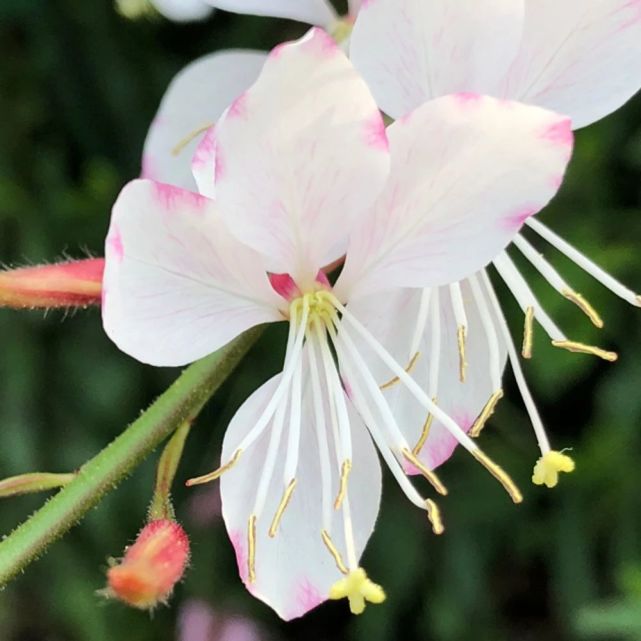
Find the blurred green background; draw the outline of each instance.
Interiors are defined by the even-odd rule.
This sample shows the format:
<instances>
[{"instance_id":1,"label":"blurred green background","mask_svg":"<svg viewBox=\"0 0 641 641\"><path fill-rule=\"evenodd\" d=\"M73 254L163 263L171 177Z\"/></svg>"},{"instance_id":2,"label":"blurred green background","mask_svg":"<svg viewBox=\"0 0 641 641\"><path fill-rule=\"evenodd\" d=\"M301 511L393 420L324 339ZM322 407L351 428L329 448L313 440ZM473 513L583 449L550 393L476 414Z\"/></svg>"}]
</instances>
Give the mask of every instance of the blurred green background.
<instances>
[{"instance_id":1,"label":"blurred green background","mask_svg":"<svg viewBox=\"0 0 641 641\"><path fill-rule=\"evenodd\" d=\"M354 619L343 603L325 605L302 620L285 625L246 593L237 577L233 554L216 511L215 492L175 490L177 510L193 541L193 565L170 603L150 616L101 599L95 592L103 586L108 556L118 556L143 523L154 471L152 459L0 595L0 641L164 641L178 639L178 621L194 603L211 607L217 617L244 616L258 624L257 639L453 641L481 640L641 640L641 312L616 299L551 250L547 255L603 314L607 327L598 334L578 310L545 287L536 288L548 309L573 338L619 350L621 359L614 365L554 350L538 333L534 357L525 369L556 447L573 446L578 469L551 492L528 483L538 450L509 373L508 394L483 437L487 451L502 462L525 491L525 503L517 509L478 465L459 452L441 471L451 495L442 504L448 532L437 539L388 478L379 525L367 551L366 566L387 588L388 601ZM167 83L181 67L202 54L228 47L267 48L304 31L298 24L218 13L202 24L176 25L162 19L129 22L117 15L110 0L0 0L0 262L13 265L100 254L110 208L121 185L137 175L143 138ZM32 470L63 471L74 469L104 446L176 377L176 371L147 368L122 355L103 335L97 310L73 314L0 311L0 478ZM580 133L567 183L543 219L625 282L641 288L641 100L637 99L613 116ZM271 330L198 420L179 474L180 480L209 468L217 461L223 430L239 403L277 368L283 353L272 349L282 329ZM7 533L45 500L39 495L0 502L0 533ZM504 297L517 336L522 322L511 299ZM214 631L185 641L217 641L223 637ZM251 638L227 635L231 641Z\"/></svg>"}]
</instances>

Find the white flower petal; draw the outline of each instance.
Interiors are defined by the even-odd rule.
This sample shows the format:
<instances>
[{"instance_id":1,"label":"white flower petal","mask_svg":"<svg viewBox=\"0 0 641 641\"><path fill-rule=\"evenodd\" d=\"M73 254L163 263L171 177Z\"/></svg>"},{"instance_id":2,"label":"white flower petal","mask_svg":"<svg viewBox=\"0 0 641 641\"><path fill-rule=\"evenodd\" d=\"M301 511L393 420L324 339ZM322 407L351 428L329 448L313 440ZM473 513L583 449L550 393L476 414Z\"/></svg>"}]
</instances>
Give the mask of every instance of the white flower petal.
<instances>
[{"instance_id":1,"label":"white flower petal","mask_svg":"<svg viewBox=\"0 0 641 641\"><path fill-rule=\"evenodd\" d=\"M368 82L381 109L394 118L402 116L430 99L450 93L465 92L491 93L508 68L517 51L520 42L524 8L524 0L369 0L359 14L351 39L350 54L352 61Z\"/></svg>"},{"instance_id":2,"label":"white flower petal","mask_svg":"<svg viewBox=\"0 0 641 641\"><path fill-rule=\"evenodd\" d=\"M236 465L221 477L223 514L229 535L236 552L240 575L251 593L268 604L285 620L301 616L327 599L330 587L342 577L321 538L322 516L320 471L310 388L309 384L303 386L303 417L297 483L290 503L283 515L279 530L274 538L267 536L270 524L280 502L284 488L283 470L287 437L283 437L263 514L257 521L256 532L255 583L248 583L248 522L252 511L269 441L268 429L257 442L241 455ZM349 486L351 509L357 556L361 554L372 532L379 508L381 488L381 470L372 442L363 425L352 413L353 466ZM239 444L256 422L275 390L281 374L266 383L247 399L234 417L226 433L221 461L226 462L231 458ZM345 559L342 511L332 511L332 540ZM332 502L338 491L338 470L335 466L332 487ZM329 445L334 448L329 424L327 430Z\"/></svg>"},{"instance_id":3,"label":"white flower petal","mask_svg":"<svg viewBox=\"0 0 641 641\"><path fill-rule=\"evenodd\" d=\"M571 117L575 129L596 121L617 109L641 88L641 6L639 2L628 0L583 0L576 2L553 0L527 0L523 41L519 53L501 89L503 95L547 107Z\"/></svg>"},{"instance_id":4,"label":"white flower petal","mask_svg":"<svg viewBox=\"0 0 641 641\"><path fill-rule=\"evenodd\" d=\"M213 202L196 194L151 181L137 180L124 187L115 205L105 249L106 265L103 286L103 325L110 338L125 352L143 362L159 366L184 365L215 351L246 329L261 323L281 320L277 307L280 301L269 285L260 257L231 236L218 215Z\"/></svg>"},{"instance_id":5,"label":"white flower petal","mask_svg":"<svg viewBox=\"0 0 641 641\"><path fill-rule=\"evenodd\" d=\"M171 20L182 22L200 20L206 18L212 11L212 7L203 0L152 0L153 4L160 13Z\"/></svg>"},{"instance_id":6,"label":"white flower petal","mask_svg":"<svg viewBox=\"0 0 641 641\"><path fill-rule=\"evenodd\" d=\"M186 142L193 133L214 124L230 103L256 80L267 54L249 51L226 51L205 56L188 65L172 81L164 96L146 139L143 154L143 177L196 191L196 183L192 175L190 163L202 134L194 136L193 140ZM210 166L202 161L196 169L203 169L201 194L213 195L213 171L207 171Z\"/></svg>"},{"instance_id":7,"label":"white flower petal","mask_svg":"<svg viewBox=\"0 0 641 641\"><path fill-rule=\"evenodd\" d=\"M438 321L440 341L434 345L432 314L430 310L418 350L420 354L411 371L412 375L425 391L436 397L438 405L467 432L494 392L490 374L490 352L482 321L468 283L464 281L461 285L467 320L466 360L467 364L465 383L461 382L456 320L446 288L440 288L438 299L439 312ZM385 347L398 363L408 364L410 357L411 342L418 316L422 289L395 289L377 295L369 296L350 304L349 309ZM427 418L425 409L419 405L404 385L398 384L383 391L401 430L411 447L418 443ZM433 420L428 439L420 452L420 458L431 470L450 458L458 442L438 420ZM387 382L393 377L388 369L358 340L361 354L365 357L372 372L381 385ZM436 389L432 389L430 370L435 361L439 364ZM500 372L504 370L507 358L507 350L500 343L499 356ZM436 303L434 295L431 300L432 305Z\"/></svg>"},{"instance_id":8,"label":"white flower petal","mask_svg":"<svg viewBox=\"0 0 641 641\"><path fill-rule=\"evenodd\" d=\"M351 237L344 270L336 287L344 300L391 287L420 287L441 285L462 279L485 265L509 243L527 218L545 206L560 186L571 153L573 140L569 120L543 109L471 94L459 94L433 100L388 128L393 170L384 192L377 202L371 215Z\"/></svg>"},{"instance_id":9,"label":"white flower petal","mask_svg":"<svg viewBox=\"0 0 641 641\"><path fill-rule=\"evenodd\" d=\"M286 18L324 27L330 26L337 17L335 12L328 0L206 0L213 6L231 12Z\"/></svg>"},{"instance_id":10,"label":"white flower petal","mask_svg":"<svg viewBox=\"0 0 641 641\"><path fill-rule=\"evenodd\" d=\"M313 279L320 267L343 254L350 229L365 212L382 189L389 170L389 157L385 132L380 114L368 89L334 41L322 30L314 28L302 40L278 47L270 55L257 82L231 106L215 128L216 180L216 197L230 229L244 242L270 258L270 271Z\"/></svg>"}]
</instances>

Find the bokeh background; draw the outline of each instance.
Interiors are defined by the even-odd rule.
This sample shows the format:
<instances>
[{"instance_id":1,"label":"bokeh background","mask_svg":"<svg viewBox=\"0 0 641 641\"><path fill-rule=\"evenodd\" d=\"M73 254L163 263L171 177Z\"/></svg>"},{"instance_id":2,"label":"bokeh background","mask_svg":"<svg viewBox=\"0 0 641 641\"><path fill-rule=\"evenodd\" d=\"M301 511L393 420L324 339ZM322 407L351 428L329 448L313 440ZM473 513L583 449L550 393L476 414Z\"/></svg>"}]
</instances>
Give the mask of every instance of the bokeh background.
<instances>
[{"instance_id":1,"label":"bokeh background","mask_svg":"<svg viewBox=\"0 0 641 641\"><path fill-rule=\"evenodd\" d=\"M178 484L175 494L178 515L193 541L193 565L169 605L147 615L98 597L109 556L118 556L142 525L151 491L155 460L151 459L50 551L0 594L0 641L210 641L297 640L412 641L641 639L641 311L618 300L550 249L549 257L605 317L606 327L599 334L577 310L535 279L537 293L570 336L620 351L621 359L614 365L552 349L539 333L526 371L555 445L573 448L578 470L551 492L528 483L538 450L509 373L506 384L508 393L483 437L485 449L502 462L525 491L525 504L516 508L481 467L459 452L441 470L451 494L442 504L448 532L438 540L388 477L379 524L366 554L366 565L388 590L388 601L352 618L343 602L325 605L301 620L286 625L246 593L237 577L234 558L219 516L215 487L188 492ZM110 0L0 0L0 262L15 265L100 254L111 205L121 185L138 174L143 137L171 76L196 57L226 47L268 48L305 30L295 23L217 13L201 24L177 25L160 18L129 22L117 14ZM178 373L141 366L119 352L102 334L98 310L73 314L1 311L0 316L0 477L34 470L67 471L75 468L115 437ZM638 98L614 115L578 134L576 153L564 189L542 218L631 286L641 284L641 102ZM201 415L178 474L181 480L215 465L224 428L240 401L277 369L282 356L281 328L271 330ZM0 503L0 533L7 533L42 503L44 496L14 498ZM503 296L517 337L522 323L511 298Z\"/></svg>"}]
</instances>

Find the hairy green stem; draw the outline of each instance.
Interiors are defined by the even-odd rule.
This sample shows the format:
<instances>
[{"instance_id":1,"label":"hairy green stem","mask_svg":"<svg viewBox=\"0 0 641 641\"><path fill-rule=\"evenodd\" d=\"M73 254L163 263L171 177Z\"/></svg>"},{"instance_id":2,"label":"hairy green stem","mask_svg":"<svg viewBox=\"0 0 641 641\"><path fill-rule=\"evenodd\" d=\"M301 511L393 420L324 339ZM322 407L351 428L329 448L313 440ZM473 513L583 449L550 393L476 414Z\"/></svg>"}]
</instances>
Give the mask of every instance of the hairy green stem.
<instances>
[{"instance_id":1,"label":"hairy green stem","mask_svg":"<svg viewBox=\"0 0 641 641\"><path fill-rule=\"evenodd\" d=\"M96 456L83 465L74 479L0 543L0 588L12 578L40 556L48 546L71 528L165 439L186 421L196 416L206 402L226 379L261 334L263 328L254 328L231 342L228 346L188 367L167 391L162 394L138 419Z\"/></svg>"}]
</instances>

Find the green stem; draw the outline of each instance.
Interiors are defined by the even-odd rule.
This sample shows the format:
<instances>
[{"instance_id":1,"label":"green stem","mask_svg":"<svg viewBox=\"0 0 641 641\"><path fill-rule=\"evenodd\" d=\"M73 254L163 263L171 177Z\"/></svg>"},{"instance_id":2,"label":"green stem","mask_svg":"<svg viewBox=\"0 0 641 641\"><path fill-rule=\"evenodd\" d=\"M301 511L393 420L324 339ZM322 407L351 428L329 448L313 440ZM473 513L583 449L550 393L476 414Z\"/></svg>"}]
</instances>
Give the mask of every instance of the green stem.
<instances>
[{"instance_id":1,"label":"green stem","mask_svg":"<svg viewBox=\"0 0 641 641\"><path fill-rule=\"evenodd\" d=\"M254 328L231 342L228 346L188 367L167 391L160 396L144 413L110 444L80 469L76 478L59 492L0 543L0 588L44 552L47 547L73 526L162 442L182 424L196 416L206 402L226 379L261 334L263 328Z\"/></svg>"}]
</instances>

